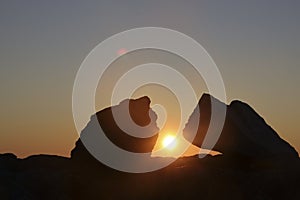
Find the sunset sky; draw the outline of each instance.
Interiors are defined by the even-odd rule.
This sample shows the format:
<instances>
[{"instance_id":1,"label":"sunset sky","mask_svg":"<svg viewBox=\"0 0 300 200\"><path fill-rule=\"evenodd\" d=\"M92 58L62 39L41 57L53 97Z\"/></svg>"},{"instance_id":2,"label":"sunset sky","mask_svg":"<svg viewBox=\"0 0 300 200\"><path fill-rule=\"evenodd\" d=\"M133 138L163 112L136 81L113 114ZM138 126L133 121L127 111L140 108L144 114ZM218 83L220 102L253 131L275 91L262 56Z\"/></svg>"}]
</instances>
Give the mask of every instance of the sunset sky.
<instances>
[{"instance_id":1,"label":"sunset sky","mask_svg":"<svg viewBox=\"0 0 300 200\"><path fill-rule=\"evenodd\" d=\"M76 73L87 54L99 43L112 35L132 28L149 26L170 28L186 34L198 41L209 53L219 68L225 84L228 103L235 98L249 103L280 135L300 152L300 111L299 107L300 99L300 59L300 2L295 0L281 1L277 0L263 1L170 1L30 1L16 1L6 0L0 2L0 72L1 110L0 153L11 152L22 158L32 154L54 154L68 156L78 137L72 117L72 90ZM96 109L101 109L108 105L98 105Z\"/></svg>"}]
</instances>

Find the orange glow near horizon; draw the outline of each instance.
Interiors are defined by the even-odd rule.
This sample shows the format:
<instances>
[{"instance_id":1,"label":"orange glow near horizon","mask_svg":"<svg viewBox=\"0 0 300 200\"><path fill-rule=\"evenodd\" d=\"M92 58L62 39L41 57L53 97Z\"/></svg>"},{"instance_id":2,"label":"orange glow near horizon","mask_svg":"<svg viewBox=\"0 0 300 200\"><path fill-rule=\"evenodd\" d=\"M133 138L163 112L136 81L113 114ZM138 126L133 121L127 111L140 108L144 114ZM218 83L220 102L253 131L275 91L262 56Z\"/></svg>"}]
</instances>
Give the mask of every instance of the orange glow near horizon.
<instances>
[{"instance_id":1,"label":"orange glow near horizon","mask_svg":"<svg viewBox=\"0 0 300 200\"><path fill-rule=\"evenodd\" d=\"M160 132L155 146L152 152L152 156L155 157L174 157L176 158L184 156L191 156L199 153L201 149L197 147L185 140L181 134L176 134L175 131L170 131L169 128L167 132L166 130Z\"/></svg>"}]
</instances>

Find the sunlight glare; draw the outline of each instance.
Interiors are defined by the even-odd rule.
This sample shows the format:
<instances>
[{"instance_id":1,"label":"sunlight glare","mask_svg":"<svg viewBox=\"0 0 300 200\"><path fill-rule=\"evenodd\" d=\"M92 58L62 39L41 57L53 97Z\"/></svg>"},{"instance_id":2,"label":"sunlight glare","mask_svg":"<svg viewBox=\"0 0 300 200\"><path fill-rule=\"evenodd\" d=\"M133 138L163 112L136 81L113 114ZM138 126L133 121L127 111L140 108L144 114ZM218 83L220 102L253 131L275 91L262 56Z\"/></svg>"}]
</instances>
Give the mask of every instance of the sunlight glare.
<instances>
[{"instance_id":1,"label":"sunlight glare","mask_svg":"<svg viewBox=\"0 0 300 200\"><path fill-rule=\"evenodd\" d=\"M169 149L169 150L173 149L176 145L175 136L171 135L167 135L163 140L162 143L163 147Z\"/></svg>"}]
</instances>

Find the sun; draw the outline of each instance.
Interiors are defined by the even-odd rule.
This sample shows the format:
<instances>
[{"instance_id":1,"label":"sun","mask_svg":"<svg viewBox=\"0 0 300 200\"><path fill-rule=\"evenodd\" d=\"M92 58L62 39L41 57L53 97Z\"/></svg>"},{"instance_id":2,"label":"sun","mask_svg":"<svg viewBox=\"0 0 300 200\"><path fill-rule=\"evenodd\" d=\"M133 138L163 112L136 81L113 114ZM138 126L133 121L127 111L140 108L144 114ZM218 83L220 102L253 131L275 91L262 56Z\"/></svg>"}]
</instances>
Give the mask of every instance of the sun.
<instances>
[{"instance_id":1,"label":"sun","mask_svg":"<svg viewBox=\"0 0 300 200\"><path fill-rule=\"evenodd\" d=\"M175 148L176 144L176 137L173 135L167 135L163 138L162 142L162 146L165 148L170 150Z\"/></svg>"}]
</instances>

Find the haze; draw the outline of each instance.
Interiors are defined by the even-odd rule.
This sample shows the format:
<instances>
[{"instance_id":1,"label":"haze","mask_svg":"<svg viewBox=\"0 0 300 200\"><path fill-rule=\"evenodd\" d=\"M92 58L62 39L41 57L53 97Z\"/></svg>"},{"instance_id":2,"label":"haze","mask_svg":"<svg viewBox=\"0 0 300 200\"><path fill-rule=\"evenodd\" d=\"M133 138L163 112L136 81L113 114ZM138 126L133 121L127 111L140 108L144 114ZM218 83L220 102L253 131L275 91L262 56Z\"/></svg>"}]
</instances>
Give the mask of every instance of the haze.
<instances>
[{"instance_id":1,"label":"haze","mask_svg":"<svg viewBox=\"0 0 300 200\"><path fill-rule=\"evenodd\" d=\"M300 100L299 86L300 82L299 76L300 34L300 2L292 0L288 1L248 1L247 3L239 1L163 1L98 1L68 1L61 2L55 1L0 1L0 64L1 118L0 152L12 152L23 158L32 154L54 154L68 156L78 137L72 118L72 88L76 73L85 56L100 42L112 35L125 30L137 27L154 26L169 28L182 32L194 38L205 48L215 61L223 77L229 102L234 99L239 99L248 103L286 140L300 152L300 128L299 124L300 114L299 104ZM101 109L108 105L98 105L97 109Z\"/></svg>"}]
</instances>

